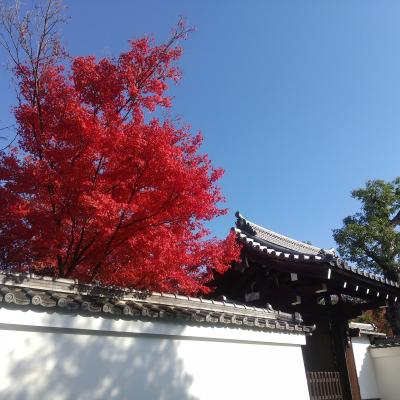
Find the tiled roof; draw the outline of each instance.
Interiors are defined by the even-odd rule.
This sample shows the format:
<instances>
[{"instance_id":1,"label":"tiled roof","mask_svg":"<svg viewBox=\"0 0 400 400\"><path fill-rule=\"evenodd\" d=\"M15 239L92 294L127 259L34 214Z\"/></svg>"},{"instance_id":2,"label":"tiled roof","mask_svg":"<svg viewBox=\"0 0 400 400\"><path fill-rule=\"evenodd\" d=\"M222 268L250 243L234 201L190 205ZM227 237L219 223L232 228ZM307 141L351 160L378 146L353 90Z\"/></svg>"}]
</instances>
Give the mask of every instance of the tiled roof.
<instances>
[{"instance_id":1,"label":"tiled roof","mask_svg":"<svg viewBox=\"0 0 400 400\"><path fill-rule=\"evenodd\" d=\"M267 229L247 220L238 212L236 213L237 221L237 228L252 234L257 237L258 241L264 241L271 246L275 246L277 250L281 250L283 251L287 250L293 253L297 253L305 255L318 255L322 249L300 241L298 241Z\"/></svg>"},{"instance_id":2,"label":"tiled roof","mask_svg":"<svg viewBox=\"0 0 400 400\"><path fill-rule=\"evenodd\" d=\"M384 284L398 288L400 287L399 283L387 279L381 276L368 272L363 269L350 266L347 262L338 257L336 253L333 249L329 249L319 248L287 237L261 227L246 219L238 211L236 214L237 219L235 228L233 229L237 236L238 240L250 248L270 257L294 262L326 264L327 263L331 266L354 273L360 276L377 281Z\"/></svg>"},{"instance_id":3,"label":"tiled roof","mask_svg":"<svg viewBox=\"0 0 400 400\"><path fill-rule=\"evenodd\" d=\"M396 347L400 347L400 337L387 337L389 338L381 339L375 339L374 343L369 347L373 348L379 348Z\"/></svg>"},{"instance_id":4,"label":"tiled roof","mask_svg":"<svg viewBox=\"0 0 400 400\"><path fill-rule=\"evenodd\" d=\"M348 326L352 329L358 329L360 333L361 334L369 336L386 337L386 333L378 332L377 328L374 324L364 323L354 322L350 322Z\"/></svg>"},{"instance_id":5,"label":"tiled roof","mask_svg":"<svg viewBox=\"0 0 400 400\"><path fill-rule=\"evenodd\" d=\"M302 325L301 316L297 313L293 315L270 309L258 308L225 301L220 301L156 292L143 292L128 290L112 287L104 287L93 285L83 285L74 280L52 278L32 275L0 273L0 307L11 307L41 309L47 309L52 308L56 311L77 313L85 315L92 314L100 314L129 319L153 318L180 320L186 323L201 324L234 325L254 329L267 330L276 329L284 331L303 333L310 333L315 328L308 326Z\"/></svg>"}]
</instances>

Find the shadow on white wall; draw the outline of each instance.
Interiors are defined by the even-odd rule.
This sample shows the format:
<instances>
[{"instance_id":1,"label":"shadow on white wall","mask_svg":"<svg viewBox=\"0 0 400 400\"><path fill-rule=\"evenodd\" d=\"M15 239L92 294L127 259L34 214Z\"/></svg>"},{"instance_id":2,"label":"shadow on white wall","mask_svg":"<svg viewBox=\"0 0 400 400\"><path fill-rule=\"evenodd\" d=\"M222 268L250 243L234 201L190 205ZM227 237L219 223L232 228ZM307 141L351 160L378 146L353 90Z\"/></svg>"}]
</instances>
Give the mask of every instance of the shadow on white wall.
<instances>
[{"instance_id":1,"label":"shadow on white wall","mask_svg":"<svg viewBox=\"0 0 400 400\"><path fill-rule=\"evenodd\" d=\"M356 365L360 388L361 395L362 399L373 399L380 398L377 382L374 364L370 353L368 349L370 345L369 337L364 336L352 338L353 345L353 349Z\"/></svg>"},{"instance_id":2,"label":"shadow on white wall","mask_svg":"<svg viewBox=\"0 0 400 400\"><path fill-rule=\"evenodd\" d=\"M0 398L10 400L64 400L77 399L82 400L105 399L198 400L189 394L193 379L189 374L185 373L183 363L177 355L177 340L143 335L136 337L112 333L91 334L76 330L59 330L52 328L24 328L13 326L0 328L0 357L2 357L0 375ZM109 325L110 320L99 318L98 330ZM49 322L54 315L48 314Z\"/></svg>"}]
</instances>

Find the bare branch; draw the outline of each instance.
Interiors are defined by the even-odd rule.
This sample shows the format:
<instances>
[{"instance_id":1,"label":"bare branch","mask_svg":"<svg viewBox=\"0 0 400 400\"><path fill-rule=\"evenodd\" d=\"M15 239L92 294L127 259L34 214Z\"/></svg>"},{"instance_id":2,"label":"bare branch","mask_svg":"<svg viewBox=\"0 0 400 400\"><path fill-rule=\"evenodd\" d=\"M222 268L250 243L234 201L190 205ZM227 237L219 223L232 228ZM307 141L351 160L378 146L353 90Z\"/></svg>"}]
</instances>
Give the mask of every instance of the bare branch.
<instances>
[{"instance_id":1,"label":"bare branch","mask_svg":"<svg viewBox=\"0 0 400 400\"><path fill-rule=\"evenodd\" d=\"M17 132L14 137L5 147L1 148L0 147L0 151L3 151L10 147L14 142L18 136L18 132ZM2 136L1 138L3 138Z\"/></svg>"},{"instance_id":2,"label":"bare branch","mask_svg":"<svg viewBox=\"0 0 400 400\"><path fill-rule=\"evenodd\" d=\"M63 15L64 9L61 0L37 0L34 9L24 13L18 0L8 6L6 0L0 0L0 46L4 48L16 68L23 66L29 66L33 73L40 74L40 70L43 65L48 62L56 63L65 53L61 46L57 31L58 26L67 21Z\"/></svg>"},{"instance_id":3,"label":"bare branch","mask_svg":"<svg viewBox=\"0 0 400 400\"><path fill-rule=\"evenodd\" d=\"M0 131L6 130L11 128L15 127L15 124L14 124L0 128Z\"/></svg>"}]
</instances>

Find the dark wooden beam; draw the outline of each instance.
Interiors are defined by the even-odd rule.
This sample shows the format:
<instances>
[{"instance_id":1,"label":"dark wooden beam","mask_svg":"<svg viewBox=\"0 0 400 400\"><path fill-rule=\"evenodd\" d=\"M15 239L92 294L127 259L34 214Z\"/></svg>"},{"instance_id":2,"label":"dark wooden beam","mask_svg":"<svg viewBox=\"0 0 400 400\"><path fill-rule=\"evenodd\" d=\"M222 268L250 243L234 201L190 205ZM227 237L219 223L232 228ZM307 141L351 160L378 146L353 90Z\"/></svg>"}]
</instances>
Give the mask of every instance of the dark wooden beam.
<instances>
[{"instance_id":1,"label":"dark wooden beam","mask_svg":"<svg viewBox=\"0 0 400 400\"><path fill-rule=\"evenodd\" d=\"M384 297L386 300L386 295L389 295L389 301L395 301L396 297L398 302L400 299L400 288L383 283L351 272L346 270L335 268L332 273L332 277L331 279L342 283L342 286L345 283L356 292L355 287L358 286L358 292L364 292L369 298L376 297ZM379 293L379 296L376 295Z\"/></svg>"},{"instance_id":2,"label":"dark wooden beam","mask_svg":"<svg viewBox=\"0 0 400 400\"><path fill-rule=\"evenodd\" d=\"M350 319L355 318L363 313L364 311L379 308L381 304L373 302L363 303L357 304L343 303L332 305L328 305L312 304L309 302L291 306L289 308L291 312L298 312L304 316L314 316L315 320L321 319L340 318Z\"/></svg>"},{"instance_id":3,"label":"dark wooden beam","mask_svg":"<svg viewBox=\"0 0 400 400\"><path fill-rule=\"evenodd\" d=\"M252 249L245 249L245 253L250 264L254 263L265 266L267 268L289 273L295 273L299 276L307 277L317 279L323 282L331 282L343 288L344 283L362 288L368 289L375 296L379 291L379 296L385 297L389 295L388 302L400 301L400 288L392 286L374 279L369 278L324 262L307 263L284 259L276 258L272 258L268 256L264 256L258 252Z\"/></svg>"}]
</instances>

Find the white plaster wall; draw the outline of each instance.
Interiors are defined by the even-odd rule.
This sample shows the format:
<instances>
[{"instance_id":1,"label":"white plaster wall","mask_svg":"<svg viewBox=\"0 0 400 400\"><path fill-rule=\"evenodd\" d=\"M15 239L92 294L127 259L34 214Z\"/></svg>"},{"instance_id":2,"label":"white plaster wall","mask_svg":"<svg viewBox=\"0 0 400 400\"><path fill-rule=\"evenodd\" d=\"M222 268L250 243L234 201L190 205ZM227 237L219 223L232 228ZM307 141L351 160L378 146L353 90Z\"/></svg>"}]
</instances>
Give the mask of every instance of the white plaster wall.
<instances>
[{"instance_id":1,"label":"white plaster wall","mask_svg":"<svg viewBox=\"0 0 400 400\"><path fill-rule=\"evenodd\" d=\"M370 343L369 337L365 335L361 335L360 337L356 337L352 338L352 343L358 378L359 378L359 382L361 394L361 398L364 400L371 399L376 399L380 398L373 360L369 351L368 350Z\"/></svg>"},{"instance_id":2,"label":"white plaster wall","mask_svg":"<svg viewBox=\"0 0 400 400\"><path fill-rule=\"evenodd\" d=\"M0 399L15 400L119 399L140 400L170 400L281 399L309 399L301 350L301 346L305 341L302 335L273 332L252 331L237 328L188 326L175 323L118 320L14 310L0 309Z\"/></svg>"},{"instance_id":3,"label":"white plaster wall","mask_svg":"<svg viewBox=\"0 0 400 400\"><path fill-rule=\"evenodd\" d=\"M371 348L370 351L374 362L379 389L382 400L400 400L400 347L388 347L386 348Z\"/></svg>"}]
</instances>

